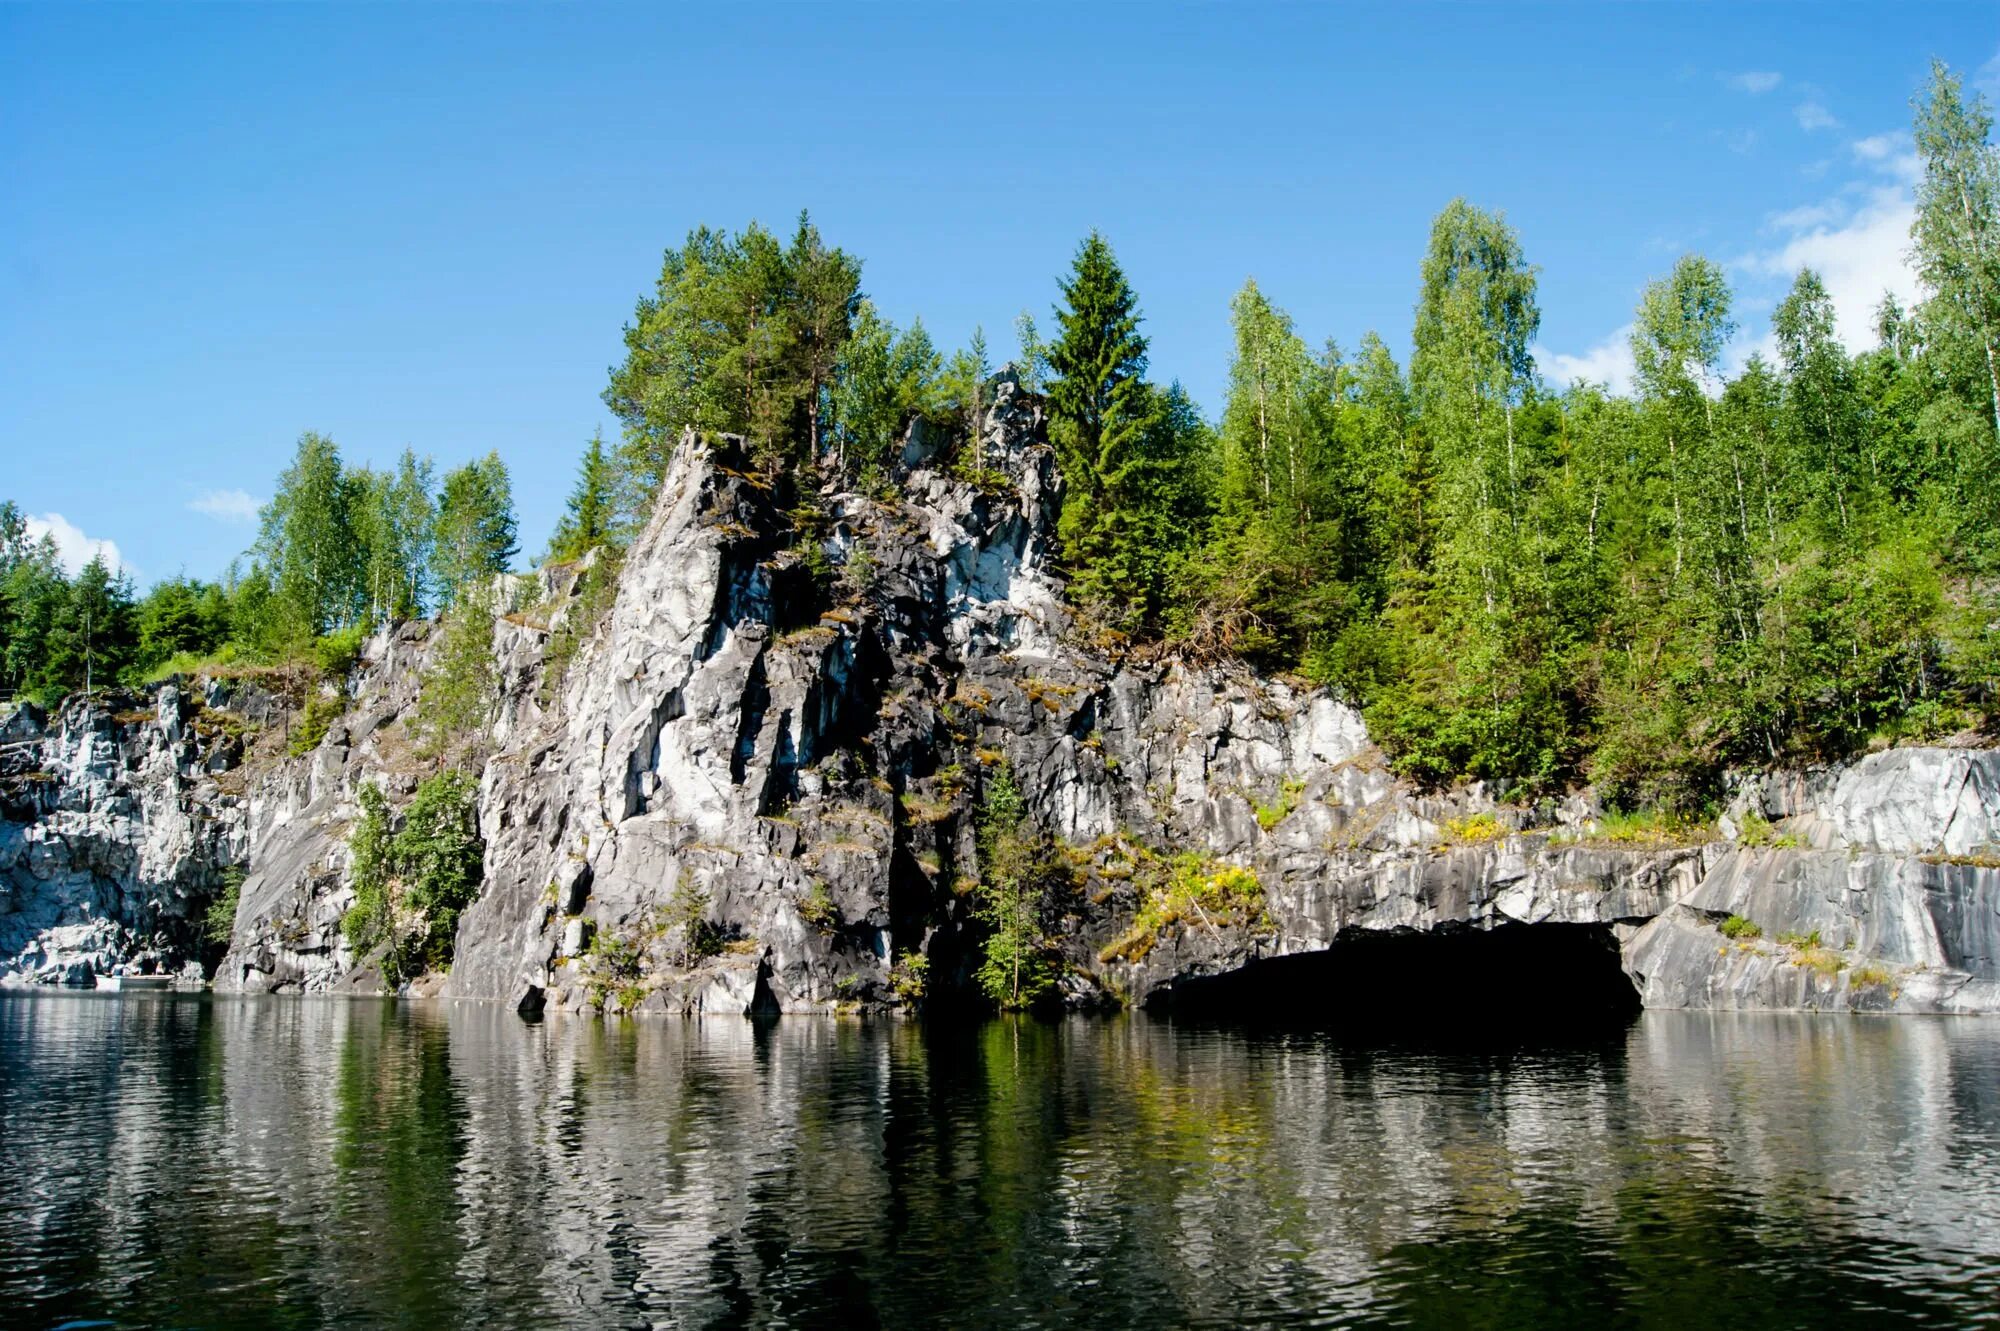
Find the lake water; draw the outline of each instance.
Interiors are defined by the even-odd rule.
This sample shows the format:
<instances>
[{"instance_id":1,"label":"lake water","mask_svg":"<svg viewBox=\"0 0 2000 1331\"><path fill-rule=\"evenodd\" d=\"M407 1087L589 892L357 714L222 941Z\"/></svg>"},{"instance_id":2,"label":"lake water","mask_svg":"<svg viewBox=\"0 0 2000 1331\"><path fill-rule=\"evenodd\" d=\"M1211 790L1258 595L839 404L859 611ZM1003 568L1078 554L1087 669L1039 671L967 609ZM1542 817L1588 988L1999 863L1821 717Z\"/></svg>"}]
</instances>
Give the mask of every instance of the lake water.
<instances>
[{"instance_id":1,"label":"lake water","mask_svg":"<svg viewBox=\"0 0 2000 1331\"><path fill-rule=\"evenodd\" d=\"M0 998L0 1325L541 1327L876 1326L1859 1327L2000 1324L2000 1021L1648 1014L1608 1036L1573 1044L1431 1046L1121 1018L946 1025L803 1018L524 1023L505 1009L330 1000L11 994Z\"/></svg>"}]
</instances>

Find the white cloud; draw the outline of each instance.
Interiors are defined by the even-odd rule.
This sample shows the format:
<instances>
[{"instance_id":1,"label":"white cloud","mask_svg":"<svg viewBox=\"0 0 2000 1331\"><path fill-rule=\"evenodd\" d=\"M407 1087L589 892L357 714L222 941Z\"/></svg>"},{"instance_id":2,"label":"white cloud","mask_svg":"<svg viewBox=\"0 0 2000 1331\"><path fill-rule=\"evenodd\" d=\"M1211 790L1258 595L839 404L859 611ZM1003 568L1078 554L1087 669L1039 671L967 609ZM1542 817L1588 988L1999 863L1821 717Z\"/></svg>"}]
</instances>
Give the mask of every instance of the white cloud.
<instances>
[{"instance_id":1,"label":"white cloud","mask_svg":"<svg viewBox=\"0 0 2000 1331\"><path fill-rule=\"evenodd\" d=\"M1746 154L1752 151L1759 140L1759 133L1753 129L1740 129L1724 135L1724 141L1729 150L1738 154Z\"/></svg>"},{"instance_id":2,"label":"white cloud","mask_svg":"<svg viewBox=\"0 0 2000 1331\"><path fill-rule=\"evenodd\" d=\"M1817 204L1805 205L1769 216L1767 229L1781 231L1801 231L1841 220L1848 212L1844 202L1838 199L1831 199Z\"/></svg>"},{"instance_id":3,"label":"white cloud","mask_svg":"<svg viewBox=\"0 0 2000 1331\"><path fill-rule=\"evenodd\" d=\"M1985 94L1991 99L2000 99L2000 49L1981 66L1973 76L1974 87Z\"/></svg>"},{"instance_id":4,"label":"white cloud","mask_svg":"<svg viewBox=\"0 0 2000 1331\"><path fill-rule=\"evenodd\" d=\"M1628 323L1594 346L1579 354L1557 353L1537 344L1532 351L1547 380L1561 388L1579 379L1603 385L1614 394L1629 392L1636 369L1629 343L1634 327Z\"/></svg>"},{"instance_id":5,"label":"white cloud","mask_svg":"<svg viewBox=\"0 0 2000 1331\"><path fill-rule=\"evenodd\" d=\"M1754 95L1760 95L1771 92L1782 83L1782 75L1774 71L1745 71L1722 76L1725 83L1734 90Z\"/></svg>"},{"instance_id":6,"label":"white cloud","mask_svg":"<svg viewBox=\"0 0 2000 1331\"><path fill-rule=\"evenodd\" d=\"M1855 141L1850 145L1855 158L1865 162L1878 162L1886 160L1898 147L1902 139L1900 134L1892 132L1875 135Z\"/></svg>"},{"instance_id":7,"label":"white cloud","mask_svg":"<svg viewBox=\"0 0 2000 1331\"><path fill-rule=\"evenodd\" d=\"M1909 135L1904 132L1888 132L1857 140L1848 145L1855 161L1912 186L1921 177L1922 166Z\"/></svg>"},{"instance_id":8,"label":"white cloud","mask_svg":"<svg viewBox=\"0 0 2000 1331\"><path fill-rule=\"evenodd\" d=\"M1839 128L1842 123L1818 100L1809 100L1799 104L1795 109L1795 116L1801 128L1808 132Z\"/></svg>"},{"instance_id":9,"label":"white cloud","mask_svg":"<svg viewBox=\"0 0 2000 1331\"><path fill-rule=\"evenodd\" d=\"M1841 225L1804 216L1813 210L1801 209L1792 235L1776 248L1747 254L1733 266L1753 275L1790 281L1802 267L1811 267L1822 277L1835 308L1837 333L1851 352L1867 348L1874 343L1874 312L1885 291L1893 291L1906 306L1918 299L1918 282L1906 259L1915 204L1909 186L1900 183L1866 188L1863 201Z\"/></svg>"},{"instance_id":10,"label":"white cloud","mask_svg":"<svg viewBox=\"0 0 2000 1331\"><path fill-rule=\"evenodd\" d=\"M255 521L262 506L260 501L241 489L209 490L187 503L189 509L224 522L246 525Z\"/></svg>"},{"instance_id":11,"label":"white cloud","mask_svg":"<svg viewBox=\"0 0 2000 1331\"><path fill-rule=\"evenodd\" d=\"M53 512L42 515L26 517L25 525L27 538L38 542L44 535L53 539L62 567L73 576L82 569L95 557L101 556L111 571L129 571L116 544L109 540L91 538L61 515Z\"/></svg>"}]
</instances>

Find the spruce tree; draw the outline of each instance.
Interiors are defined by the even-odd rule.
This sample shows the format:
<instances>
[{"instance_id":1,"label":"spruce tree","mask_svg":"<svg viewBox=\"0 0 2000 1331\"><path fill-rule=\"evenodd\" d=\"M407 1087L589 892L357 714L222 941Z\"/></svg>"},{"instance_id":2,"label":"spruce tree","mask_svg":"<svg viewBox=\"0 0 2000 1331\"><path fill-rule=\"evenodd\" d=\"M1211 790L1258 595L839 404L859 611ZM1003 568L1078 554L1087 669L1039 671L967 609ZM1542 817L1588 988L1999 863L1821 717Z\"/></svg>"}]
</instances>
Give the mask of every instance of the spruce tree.
<instances>
[{"instance_id":1,"label":"spruce tree","mask_svg":"<svg viewBox=\"0 0 2000 1331\"><path fill-rule=\"evenodd\" d=\"M1079 247L1070 277L1060 285L1064 304L1055 310L1060 333L1047 351L1053 379L1048 388L1049 431L1065 476L1066 488L1059 528L1071 572L1073 593L1109 618L1130 620L1132 606L1146 607L1147 569L1157 565L1139 540L1149 502L1149 442L1155 437L1160 401L1146 383L1147 344L1140 332L1137 298L1104 238L1094 231Z\"/></svg>"},{"instance_id":2,"label":"spruce tree","mask_svg":"<svg viewBox=\"0 0 2000 1331\"><path fill-rule=\"evenodd\" d=\"M829 249L805 212L801 213L795 236L783 260L788 280L788 313L792 328L789 343L794 362L790 378L804 401L807 420L804 459L817 463L825 442L824 422L843 346L850 335L862 298L859 286L861 263L839 249Z\"/></svg>"},{"instance_id":3,"label":"spruce tree","mask_svg":"<svg viewBox=\"0 0 2000 1331\"><path fill-rule=\"evenodd\" d=\"M593 433L580 464L578 480L568 499L565 512L559 521L546 556L547 562L562 562L580 558L592 549L610 542L614 533L616 480L610 461L605 452L601 432Z\"/></svg>"}]
</instances>

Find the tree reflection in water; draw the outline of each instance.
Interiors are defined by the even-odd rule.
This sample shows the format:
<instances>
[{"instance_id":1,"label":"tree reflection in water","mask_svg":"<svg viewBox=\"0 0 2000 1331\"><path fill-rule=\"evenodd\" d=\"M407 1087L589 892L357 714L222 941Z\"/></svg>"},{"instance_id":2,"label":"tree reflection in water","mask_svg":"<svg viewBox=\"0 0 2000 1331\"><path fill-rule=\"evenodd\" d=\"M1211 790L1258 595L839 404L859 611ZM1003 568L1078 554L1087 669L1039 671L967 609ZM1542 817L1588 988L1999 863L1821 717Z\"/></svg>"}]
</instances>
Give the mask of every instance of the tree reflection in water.
<instances>
[{"instance_id":1,"label":"tree reflection in water","mask_svg":"<svg viewBox=\"0 0 2000 1331\"><path fill-rule=\"evenodd\" d=\"M1513 1327L1969 1324L2000 1308L2000 1032L1991 1023L1647 1014L1629 1027L1585 1038L1430 1043L1127 1018L965 1023L550 1020L534 1027L487 1007L137 995L0 997L0 1131L11 1178L0 1198L0 1299L10 1325L48 1326L70 1318L203 1326L1040 1325L1307 1323Z\"/></svg>"}]
</instances>

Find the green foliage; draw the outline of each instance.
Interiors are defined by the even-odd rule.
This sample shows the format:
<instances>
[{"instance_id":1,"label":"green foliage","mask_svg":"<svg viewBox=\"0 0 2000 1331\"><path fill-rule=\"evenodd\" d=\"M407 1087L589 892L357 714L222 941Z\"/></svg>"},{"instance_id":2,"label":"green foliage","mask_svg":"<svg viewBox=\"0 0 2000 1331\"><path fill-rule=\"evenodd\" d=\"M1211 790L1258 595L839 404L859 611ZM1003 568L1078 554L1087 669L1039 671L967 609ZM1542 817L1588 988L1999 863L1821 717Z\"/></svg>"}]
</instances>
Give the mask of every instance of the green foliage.
<instances>
[{"instance_id":1,"label":"green foliage","mask_svg":"<svg viewBox=\"0 0 2000 1331\"><path fill-rule=\"evenodd\" d=\"M1049 433L1067 480L1059 528L1070 569L1072 594L1103 624L1126 632L1159 622L1170 572L1200 531L1177 506L1208 499L1185 484L1188 472L1198 469L1209 445L1209 433L1179 388L1164 393L1146 382L1147 342L1138 330L1137 298L1103 236L1093 232L1079 248L1071 275L1060 285L1065 304L1056 310L1060 333L1047 350Z\"/></svg>"},{"instance_id":2,"label":"green foliage","mask_svg":"<svg viewBox=\"0 0 2000 1331\"><path fill-rule=\"evenodd\" d=\"M280 475L273 498L263 511L257 554L272 583L270 636L284 644L302 644L325 632L349 622L355 616L363 584L362 544L356 533L357 488L353 476L345 471L333 440L309 430L300 436L292 464Z\"/></svg>"},{"instance_id":3,"label":"green foliage","mask_svg":"<svg viewBox=\"0 0 2000 1331\"><path fill-rule=\"evenodd\" d=\"M655 293L642 299L625 331L627 359L614 369L604 399L625 426L624 464L635 513L643 517L685 432L745 434L770 470L816 461L828 441L844 353L861 307L859 260L827 245L803 213L789 247L754 223L734 237L702 227L665 255ZM886 408L860 427L874 433L888 417Z\"/></svg>"},{"instance_id":4,"label":"green foliage","mask_svg":"<svg viewBox=\"0 0 2000 1331\"><path fill-rule=\"evenodd\" d=\"M482 877L484 844L477 830L477 783L464 772L446 769L421 783L402 814L402 827L392 835L388 803L378 787L364 784L357 793L362 815L348 838L355 900L341 921L350 948L360 955L383 943L382 973L392 983L420 973L448 968L459 916L476 896Z\"/></svg>"},{"instance_id":5,"label":"green foliage","mask_svg":"<svg viewBox=\"0 0 2000 1331\"><path fill-rule=\"evenodd\" d=\"M599 928L591 933L585 956L587 983L592 1002L599 1007L628 1012L644 997L646 990L642 930L618 930Z\"/></svg>"},{"instance_id":6,"label":"green foliage","mask_svg":"<svg viewBox=\"0 0 2000 1331\"><path fill-rule=\"evenodd\" d=\"M816 880L795 905L800 918L807 926L822 934L830 934L837 930L840 920L839 912L825 883Z\"/></svg>"},{"instance_id":7,"label":"green foliage","mask_svg":"<svg viewBox=\"0 0 2000 1331\"><path fill-rule=\"evenodd\" d=\"M1276 799L1269 803L1257 803L1253 805L1255 815L1261 829L1267 832L1271 831L1294 811L1306 785L1300 779L1288 778L1282 782Z\"/></svg>"},{"instance_id":8,"label":"green foliage","mask_svg":"<svg viewBox=\"0 0 2000 1331\"><path fill-rule=\"evenodd\" d=\"M359 957L392 933L393 919L390 891L393 868L392 837L386 800L378 786L364 783L356 793L362 815L349 836L350 876L355 899L343 916L341 930L351 950Z\"/></svg>"},{"instance_id":9,"label":"green foliage","mask_svg":"<svg viewBox=\"0 0 2000 1331\"><path fill-rule=\"evenodd\" d=\"M237 564L218 583L173 576L137 598L129 579L97 559L72 578L63 573L51 540L29 540L25 519L13 503L0 504L0 691L18 692L52 705L71 691L114 683L143 684L219 666L307 664L335 677L350 670L360 644L381 622L424 614L437 599L432 573L435 526L430 463L405 450L394 474L345 467L332 440L310 431L300 437L290 465L280 474L246 567ZM310 736L331 714L322 706L306 727ZM490 459L479 466L490 480L498 461Z\"/></svg>"},{"instance_id":10,"label":"green foliage","mask_svg":"<svg viewBox=\"0 0 2000 1331\"><path fill-rule=\"evenodd\" d=\"M1764 931L1757 924L1739 915L1731 914L1718 926L1721 933L1728 938L1742 940L1752 939L1760 937Z\"/></svg>"},{"instance_id":11,"label":"green foliage","mask_svg":"<svg viewBox=\"0 0 2000 1331\"><path fill-rule=\"evenodd\" d=\"M1042 915L1053 870L1050 845L1029 820L1025 803L1009 771L1003 766L989 774L976 819L981 870L975 892L975 917L988 928L975 978L988 997L1004 1009L1021 1009L1032 1005L1054 990L1058 963L1043 926Z\"/></svg>"},{"instance_id":12,"label":"green foliage","mask_svg":"<svg viewBox=\"0 0 2000 1331\"><path fill-rule=\"evenodd\" d=\"M136 640L131 675L143 680L155 674L168 662L182 657L198 660L214 654L225 645L231 632L227 593L219 586L177 576L157 584L135 607Z\"/></svg>"},{"instance_id":13,"label":"green foliage","mask_svg":"<svg viewBox=\"0 0 2000 1331\"><path fill-rule=\"evenodd\" d=\"M616 598L619 571L622 567L624 552L616 546L599 547L597 558L580 573L572 604L551 635L543 656L540 698L544 706L556 696L578 651L604 620Z\"/></svg>"},{"instance_id":14,"label":"green foliage","mask_svg":"<svg viewBox=\"0 0 2000 1331\"><path fill-rule=\"evenodd\" d=\"M620 528L617 506L618 479L611 459L605 452L600 431L590 440L580 465L578 480L550 542L545 562L564 562L579 559L592 550L618 540Z\"/></svg>"},{"instance_id":15,"label":"green foliage","mask_svg":"<svg viewBox=\"0 0 2000 1331\"><path fill-rule=\"evenodd\" d=\"M881 317L872 302L863 300L858 307L852 335L843 350L839 376L831 392L836 451L843 464L864 475L884 472L891 464L911 422L939 411L938 396L942 362L920 320L902 333Z\"/></svg>"},{"instance_id":16,"label":"green foliage","mask_svg":"<svg viewBox=\"0 0 2000 1331\"><path fill-rule=\"evenodd\" d=\"M1747 810L1740 819L1738 840L1742 845L1752 848L1795 849L1804 845L1797 835L1777 833L1773 825L1755 810Z\"/></svg>"},{"instance_id":17,"label":"green foliage","mask_svg":"<svg viewBox=\"0 0 2000 1331\"><path fill-rule=\"evenodd\" d=\"M505 572L517 552L509 473L497 454L493 453L446 474L439 497L431 553L431 573L445 606L454 606L474 595L497 574Z\"/></svg>"},{"instance_id":18,"label":"green foliage","mask_svg":"<svg viewBox=\"0 0 2000 1331\"><path fill-rule=\"evenodd\" d=\"M900 1002L907 1006L914 1006L922 1002L926 994L929 972L929 958L923 953L912 951L901 954L891 967L888 979L890 990Z\"/></svg>"},{"instance_id":19,"label":"green foliage","mask_svg":"<svg viewBox=\"0 0 2000 1331\"><path fill-rule=\"evenodd\" d=\"M311 647L311 660L323 676L336 682L341 681L354 670L368 636L367 625L357 623L316 638Z\"/></svg>"},{"instance_id":20,"label":"green foliage","mask_svg":"<svg viewBox=\"0 0 2000 1331\"><path fill-rule=\"evenodd\" d=\"M676 964L685 970L705 958L717 955L722 951L723 940L720 932L708 918L712 898L707 890L683 872L662 910L661 925L677 937Z\"/></svg>"},{"instance_id":21,"label":"green foliage","mask_svg":"<svg viewBox=\"0 0 2000 1331\"><path fill-rule=\"evenodd\" d=\"M301 757L317 748L331 726L346 710L346 698L338 694L329 695L315 687L309 694L303 707L290 721L286 744L287 754L292 757Z\"/></svg>"},{"instance_id":22,"label":"green foliage","mask_svg":"<svg viewBox=\"0 0 2000 1331\"><path fill-rule=\"evenodd\" d=\"M203 937L210 945L226 947L232 937L241 895L241 887L247 875L241 866L229 866L220 871L219 878L220 889L205 911L203 918Z\"/></svg>"},{"instance_id":23,"label":"green foliage","mask_svg":"<svg viewBox=\"0 0 2000 1331\"><path fill-rule=\"evenodd\" d=\"M1684 814L1673 808L1662 807L1624 811L1609 811L1592 820L1581 840L1601 844L1660 849L1698 845L1714 839L1717 833L1713 823L1705 819Z\"/></svg>"},{"instance_id":24,"label":"green foliage","mask_svg":"<svg viewBox=\"0 0 2000 1331\"><path fill-rule=\"evenodd\" d=\"M495 619L488 590L474 587L444 617L439 628L440 642L430 665L422 675L414 727L426 751L436 755L473 740L484 728L491 711L497 686L492 647Z\"/></svg>"},{"instance_id":25,"label":"green foliage","mask_svg":"<svg viewBox=\"0 0 2000 1331\"><path fill-rule=\"evenodd\" d=\"M1164 862L1148 856L1138 863L1143 874L1141 902L1129 929L1100 952L1100 961L1141 961L1169 929L1198 927L1217 934L1222 928L1268 928L1264 895L1258 876L1249 868L1217 862L1198 852L1183 852Z\"/></svg>"}]
</instances>

